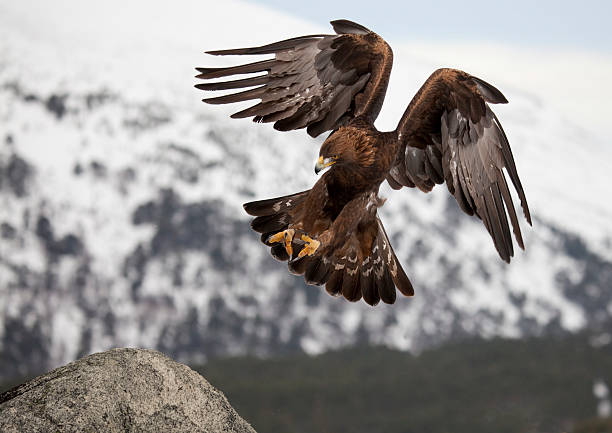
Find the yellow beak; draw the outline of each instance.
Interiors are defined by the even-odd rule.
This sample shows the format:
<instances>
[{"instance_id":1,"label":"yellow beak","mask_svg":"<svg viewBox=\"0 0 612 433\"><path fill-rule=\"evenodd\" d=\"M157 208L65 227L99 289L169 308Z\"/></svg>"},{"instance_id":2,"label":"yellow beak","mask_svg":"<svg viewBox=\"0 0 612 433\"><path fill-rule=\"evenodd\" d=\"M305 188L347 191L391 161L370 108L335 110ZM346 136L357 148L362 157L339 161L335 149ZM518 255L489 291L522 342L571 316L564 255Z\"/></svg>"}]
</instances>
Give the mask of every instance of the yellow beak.
<instances>
[{"instance_id":1,"label":"yellow beak","mask_svg":"<svg viewBox=\"0 0 612 433\"><path fill-rule=\"evenodd\" d=\"M315 166L315 173L318 174L321 170L334 164L337 161L333 158L325 158L325 159L321 156L320 156Z\"/></svg>"}]
</instances>

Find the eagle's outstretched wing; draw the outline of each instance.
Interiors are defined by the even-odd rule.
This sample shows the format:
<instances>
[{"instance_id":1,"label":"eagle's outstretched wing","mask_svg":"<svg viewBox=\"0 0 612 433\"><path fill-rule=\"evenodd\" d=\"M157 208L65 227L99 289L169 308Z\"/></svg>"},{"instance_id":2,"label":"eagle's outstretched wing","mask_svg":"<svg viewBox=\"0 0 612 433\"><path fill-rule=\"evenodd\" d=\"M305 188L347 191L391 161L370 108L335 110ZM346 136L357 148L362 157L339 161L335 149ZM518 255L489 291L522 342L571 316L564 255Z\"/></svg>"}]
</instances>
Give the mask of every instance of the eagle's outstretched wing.
<instances>
[{"instance_id":1,"label":"eagle's outstretched wing","mask_svg":"<svg viewBox=\"0 0 612 433\"><path fill-rule=\"evenodd\" d=\"M251 89L232 94L204 99L206 103L221 104L259 99L260 103L231 115L235 118L253 117L255 122L274 122L274 128L282 131L305 128L313 138L328 130L334 130L345 124L353 117L364 116L374 121L380 111L387 88L393 57L391 49L381 37L360 25L346 20L331 21L337 35L313 35L294 38L258 47L207 52L214 55L243 55L274 54L274 58L244 65L222 68L196 68L200 73L196 78L211 79L243 74L265 72L265 74L232 81L197 83L196 88L207 90L241 89L256 86Z\"/></svg>"},{"instance_id":2,"label":"eagle's outstretched wing","mask_svg":"<svg viewBox=\"0 0 612 433\"><path fill-rule=\"evenodd\" d=\"M486 226L502 259L508 262L513 255L513 246L507 216L509 216L518 245L525 249L516 213L503 171L504 167L518 194L526 220L531 224L529 209L507 138L497 118L487 103L507 103L506 99L499 90L487 83L462 71L450 69L439 69L432 74L414 97L405 112L396 130L400 145L396 160L387 176L388 183L396 190L404 186L417 187L428 193L435 185L445 181L449 191L456 199L462 210L471 215L476 214Z\"/></svg>"}]
</instances>

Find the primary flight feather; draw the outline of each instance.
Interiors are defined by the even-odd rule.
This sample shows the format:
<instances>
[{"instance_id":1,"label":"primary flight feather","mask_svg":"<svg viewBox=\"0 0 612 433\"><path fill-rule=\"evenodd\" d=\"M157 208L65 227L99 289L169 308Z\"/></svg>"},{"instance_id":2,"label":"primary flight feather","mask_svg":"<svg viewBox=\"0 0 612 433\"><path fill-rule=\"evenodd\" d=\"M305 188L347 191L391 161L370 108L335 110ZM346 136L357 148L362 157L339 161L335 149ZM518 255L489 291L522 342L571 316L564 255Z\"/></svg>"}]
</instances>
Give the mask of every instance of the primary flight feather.
<instances>
[{"instance_id":1,"label":"primary flight feather","mask_svg":"<svg viewBox=\"0 0 612 433\"><path fill-rule=\"evenodd\" d=\"M197 78L208 80L242 74L264 73L243 79L196 84L202 90L250 89L202 100L213 105L258 99L259 103L234 114L234 118L252 117L255 122L274 122L274 128L283 131L305 128L313 138L327 131L332 131L321 147L315 171L329 168L310 190L282 197L246 203L244 209L255 218L251 225L278 260L289 261L289 271L303 276L308 284L324 285L329 294L342 296L351 301L363 300L372 306L379 302L394 303L397 289L407 297L414 294L412 285L395 255L376 210L385 203L378 195L379 185L386 180L394 190L406 186L429 192L437 184L445 183L463 211L482 220L501 258L508 263L514 253L510 225L519 246L524 249L518 218L504 173L505 169L517 193L527 222L531 224L530 213L506 135L488 103L508 103L502 93L490 84L465 72L453 69L439 69L432 74L413 98L394 131L380 132L374 126L387 90L393 59L392 49L380 36L360 25L347 20L331 21L336 34L303 36L258 47L208 52L214 55L275 55L272 59L226 68L199 68Z\"/></svg>"}]
</instances>

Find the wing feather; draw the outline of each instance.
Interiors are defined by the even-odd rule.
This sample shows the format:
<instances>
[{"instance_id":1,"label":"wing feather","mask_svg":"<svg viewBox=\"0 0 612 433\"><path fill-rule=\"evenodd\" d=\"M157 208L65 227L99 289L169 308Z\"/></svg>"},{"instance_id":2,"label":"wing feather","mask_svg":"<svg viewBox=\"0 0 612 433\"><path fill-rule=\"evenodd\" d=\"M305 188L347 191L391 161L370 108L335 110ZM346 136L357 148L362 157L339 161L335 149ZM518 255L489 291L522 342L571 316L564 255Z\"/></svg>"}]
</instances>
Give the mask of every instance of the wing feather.
<instances>
[{"instance_id":1,"label":"wing feather","mask_svg":"<svg viewBox=\"0 0 612 433\"><path fill-rule=\"evenodd\" d=\"M197 84L195 87L202 90L226 90L233 89L251 87L269 83L269 77L264 75L262 76L253 77L237 80L224 82L202 83Z\"/></svg>"},{"instance_id":2,"label":"wing feather","mask_svg":"<svg viewBox=\"0 0 612 433\"><path fill-rule=\"evenodd\" d=\"M201 79L211 79L224 77L233 75L242 74L256 73L265 71L269 71L271 67L276 63L272 60L265 60L247 64L224 68L204 68L200 67L195 69L201 73L195 77Z\"/></svg>"},{"instance_id":3,"label":"wing feather","mask_svg":"<svg viewBox=\"0 0 612 433\"><path fill-rule=\"evenodd\" d=\"M521 249L524 249L524 243L521 232L515 208L511 198L510 192L505 178L501 172L498 175L498 184L501 193L512 224L514 234L518 244Z\"/></svg>"}]
</instances>

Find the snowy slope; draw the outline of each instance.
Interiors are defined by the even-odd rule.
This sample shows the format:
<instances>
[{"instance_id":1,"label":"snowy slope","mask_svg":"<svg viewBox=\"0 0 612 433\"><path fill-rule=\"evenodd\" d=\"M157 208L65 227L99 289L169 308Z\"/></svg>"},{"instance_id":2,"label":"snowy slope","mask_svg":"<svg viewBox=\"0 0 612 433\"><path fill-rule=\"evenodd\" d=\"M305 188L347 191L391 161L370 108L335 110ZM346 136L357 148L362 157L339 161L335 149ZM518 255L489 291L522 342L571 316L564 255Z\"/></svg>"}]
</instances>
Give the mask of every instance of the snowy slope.
<instances>
[{"instance_id":1,"label":"snowy slope","mask_svg":"<svg viewBox=\"0 0 612 433\"><path fill-rule=\"evenodd\" d=\"M91 4L67 0L51 3L0 1L0 378L46 368L90 352L116 346L155 347L183 360L204 361L207 357L248 352L262 355L298 350L314 353L363 340L414 351L450 338L473 335L513 337L585 329L604 339L612 311L612 230L609 225L612 207L605 190L610 171L610 148L530 95L497 82L512 104L495 108L508 134L534 217L534 229L523 225L527 247L509 266L500 261L482 224L461 213L443 186L429 196L413 190L383 191L390 198L381 213L394 246L417 291L416 297L373 308L334 298L288 274L284 266L274 261L249 227L241 203L307 189L317 179L312 171L320 140L309 139L304 132L279 133L266 126L228 119L231 108L205 106L193 84L194 66L220 62L201 53L204 49L238 46L326 30L262 8L236 2L213 8L202 2L184 2L180 8L142 2ZM435 66L400 46L394 49L396 61L388 101L378 124L382 128L392 128L414 92Z\"/></svg>"}]
</instances>

